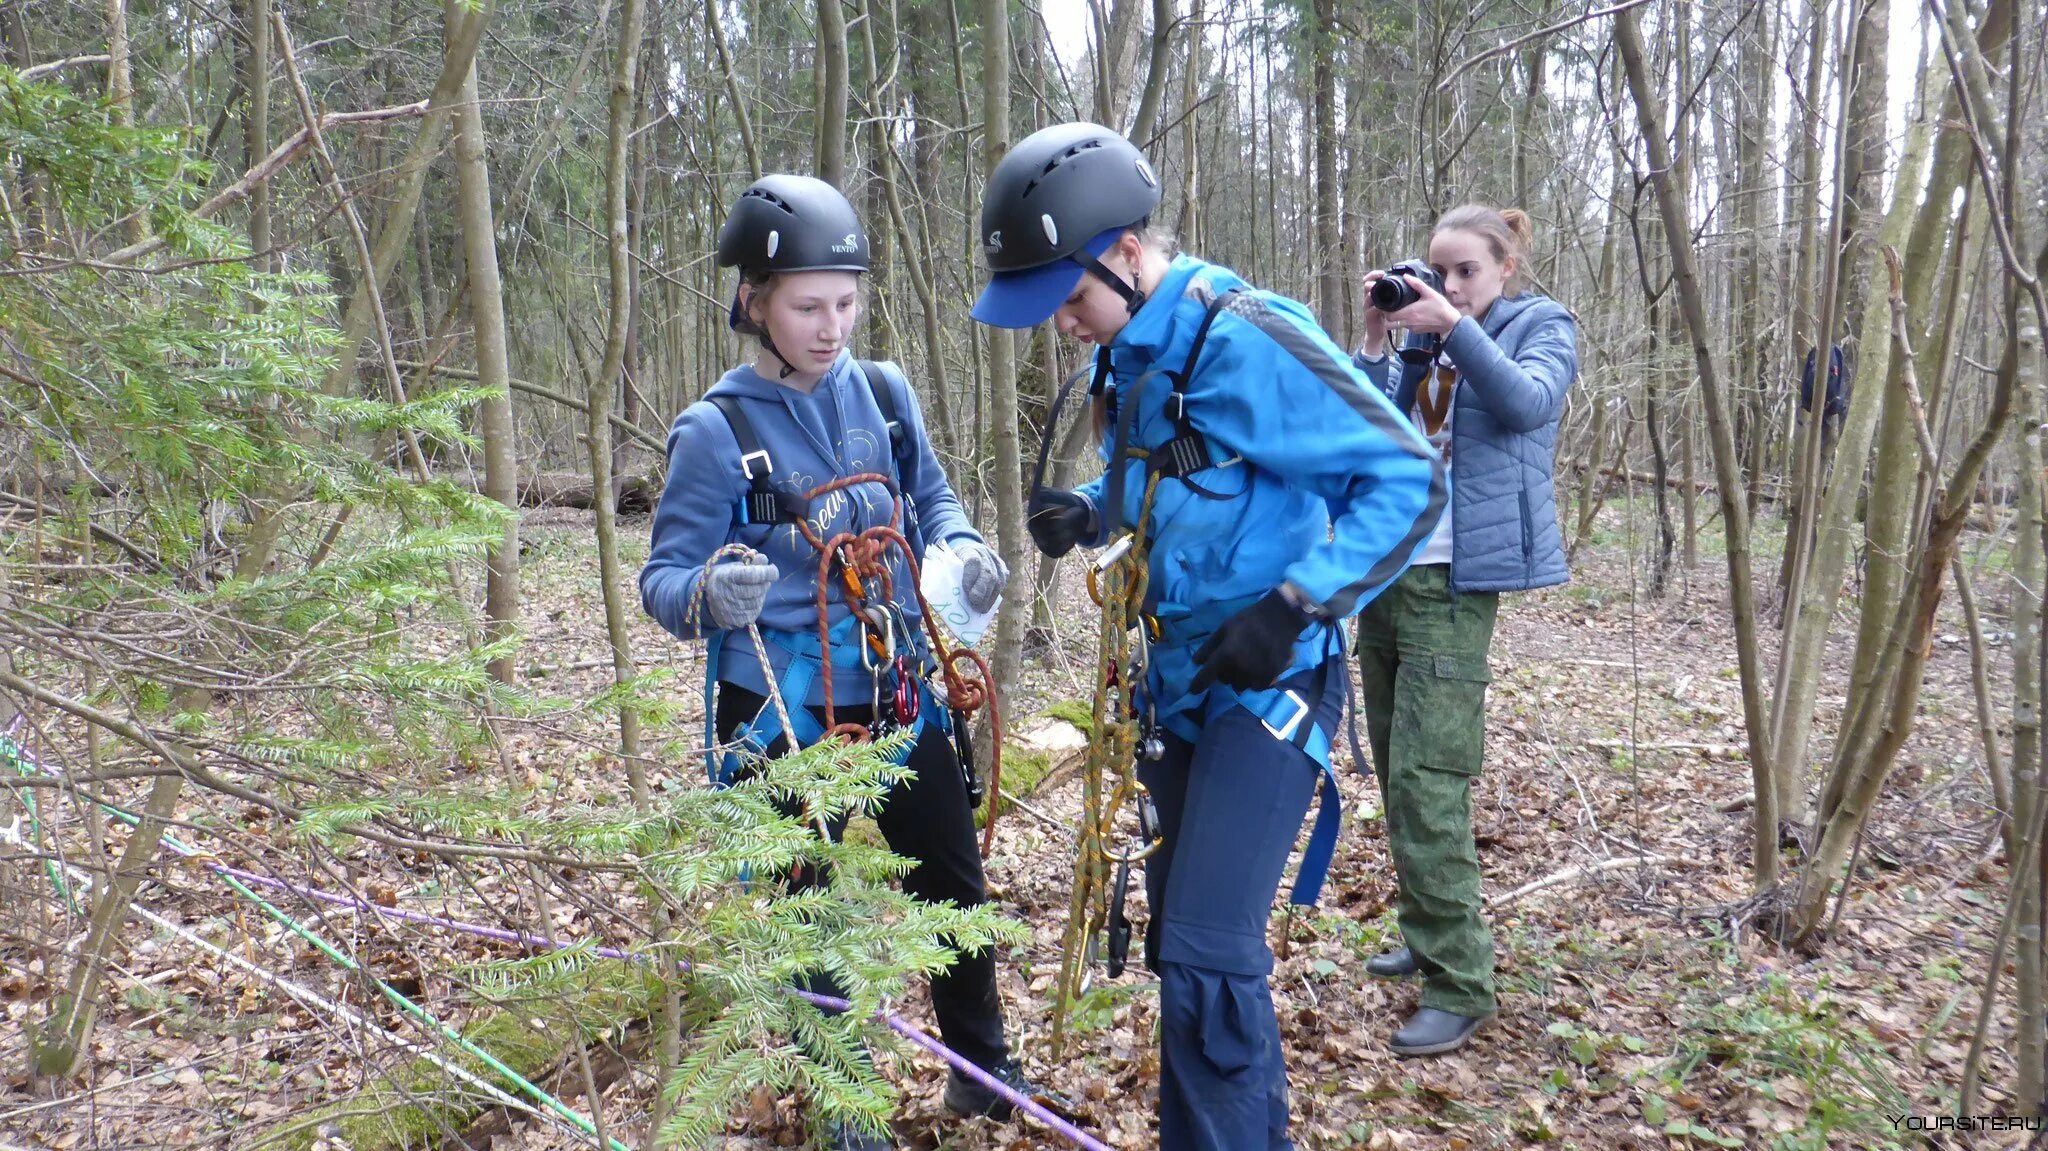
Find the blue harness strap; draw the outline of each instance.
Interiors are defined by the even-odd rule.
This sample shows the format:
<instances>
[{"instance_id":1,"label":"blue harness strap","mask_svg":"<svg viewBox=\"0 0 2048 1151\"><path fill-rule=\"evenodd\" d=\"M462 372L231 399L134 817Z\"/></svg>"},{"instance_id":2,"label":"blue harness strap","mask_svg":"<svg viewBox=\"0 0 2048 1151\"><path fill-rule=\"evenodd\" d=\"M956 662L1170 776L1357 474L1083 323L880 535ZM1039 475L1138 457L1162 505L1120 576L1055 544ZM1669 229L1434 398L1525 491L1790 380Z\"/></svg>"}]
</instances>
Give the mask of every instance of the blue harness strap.
<instances>
[{"instance_id":1,"label":"blue harness strap","mask_svg":"<svg viewBox=\"0 0 2048 1151\"><path fill-rule=\"evenodd\" d=\"M1272 737L1300 749L1314 761L1321 773L1319 810L1309 839L1303 850L1300 867L1289 901L1296 906L1314 906L1320 899L1341 833L1342 800L1331 760L1334 729L1326 730L1317 720L1334 674L1332 661L1342 661L1345 646L1341 626L1330 627L1333 650L1318 668L1317 683L1312 696L1304 696L1299 690L1274 688L1242 693L1219 685L1211 691L1258 717Z\"/></svg>"},{"instance_id":2,"label":"blue harness strap","mask_svg":"<svg viewBox=\"0 0 2048 1151\"><path fill-rule=\"evenodd\" d=\"M762 638L782 649L788 658L775 687L786 706L792 731L786 731L772 699L734 733L732 750L711 757L708 767L709 782L718 787L730 786L737 778L747 758L760 758L785 734L794 748L810 747L826 735L824 727L807 705L809 695L823 668L822 649L816 633L763 630ZM835 668L867 673L860 659L860 619L850 614L830 630ZM711 643L706 675L706 749L719 747L713 698L724 641L723 636ZM919 704L916 718L911 724L912 738L893 759L898 765L904 762L920 737L936 704L924 677L918 679ZM941 714L942 730L949 730Z\"/></svg>"}]
</instances>

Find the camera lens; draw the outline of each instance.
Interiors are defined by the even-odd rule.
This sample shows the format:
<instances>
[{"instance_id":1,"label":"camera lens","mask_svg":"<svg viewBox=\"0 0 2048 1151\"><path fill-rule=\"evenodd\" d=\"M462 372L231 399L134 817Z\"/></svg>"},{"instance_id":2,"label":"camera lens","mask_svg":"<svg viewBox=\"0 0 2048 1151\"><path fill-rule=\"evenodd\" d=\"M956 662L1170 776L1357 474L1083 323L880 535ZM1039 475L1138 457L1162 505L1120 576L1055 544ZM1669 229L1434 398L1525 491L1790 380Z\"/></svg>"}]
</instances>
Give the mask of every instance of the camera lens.
<instances>
[{"instance_id":1,"label":"camera lens","mask_svg":"<svg viewBox=\"0 0 2048 1151\"><path fill-rule=\"evenodd\" d=\"M1391 274L1373 284L1370 296L1372 304L1380 310L1388 312L1396 311L1414 301L1418 298L1412 287L1395 275Z\"/></svg>"}]
</instances>

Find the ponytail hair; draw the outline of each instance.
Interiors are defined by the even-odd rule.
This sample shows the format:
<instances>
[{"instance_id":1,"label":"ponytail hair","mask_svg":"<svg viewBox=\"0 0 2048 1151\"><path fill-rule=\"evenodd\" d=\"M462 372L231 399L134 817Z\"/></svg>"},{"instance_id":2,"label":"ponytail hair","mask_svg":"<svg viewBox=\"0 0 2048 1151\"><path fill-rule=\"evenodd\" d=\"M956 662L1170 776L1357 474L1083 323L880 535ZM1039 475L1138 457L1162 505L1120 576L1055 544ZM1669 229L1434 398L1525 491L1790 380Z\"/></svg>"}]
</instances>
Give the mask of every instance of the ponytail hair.
<instances>
[{"instance_id":1,"label":"ponytail hair","mask_svg":"<svg viewBox=\"0 0 2048 1151\"><path fill-rule=\"evenodd\" d=\"M1508 295L1520 294L1525 282L1525 270L1533 240L1533 224L1527 213L1519 208L1498 209L1482 204L1468 204L1448 211L1439 220L1433 232L1462 231L1476 235L1486 241L1495 259L1505 266L1511 259L1516 267L1503 286Z\"/></svg>"}]
</instances>

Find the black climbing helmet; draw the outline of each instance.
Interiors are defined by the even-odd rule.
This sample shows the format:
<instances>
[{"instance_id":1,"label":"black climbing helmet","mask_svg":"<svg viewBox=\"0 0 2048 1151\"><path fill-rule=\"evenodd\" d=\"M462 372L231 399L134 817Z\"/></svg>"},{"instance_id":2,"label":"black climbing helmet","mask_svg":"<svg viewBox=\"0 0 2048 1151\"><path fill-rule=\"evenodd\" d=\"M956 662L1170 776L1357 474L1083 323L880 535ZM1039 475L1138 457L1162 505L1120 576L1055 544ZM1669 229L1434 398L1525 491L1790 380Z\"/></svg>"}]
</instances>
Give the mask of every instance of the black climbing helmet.
<instances>
[{"instance_id":1,"label":"black climbing helmet","mask_svg":"<svg viewBox=\"0 0 2048 1151\"><path fill-rule=\"evenodd\" d=\"M836 187L813 177L774 173L752 183L736 200L719 233L716 255L718 265L747 271L788 272L823 270L866 272L871 268L868 241L852 206Z\"/></svg>"},{"instance_id":2,"label":"black climbing helmet","mask_svg":"<svg viewBox=\"0 0 2048 1151\"><path fill-rule=\"evenodd\" d=\"M1067 279L1062 268L1056 277L1051 266L1067 262L1079 265L1071 281L1077 282L1080 268L1092 271L1123 294L1133 313L1142 300L1131 286L1101 266L1096 257L1106 244L1096 243L1107 232L1129 228L1148 219L1162 197L1158 178L1137 148L1115 131L1093 123L1074 122L1041 129L1014 145L996 166L985 187L980 221L983 256L994 276L976 309L976 318L1002 326L1028 326L1049 316L1061 301L1035 315L1058 289L1048 278ZM1038 276L1023 275L1044 268Z\"/></svg>"},{"instance_id":3,"label":"black climbing helmet","mask_svg":"<svg viewBox=\"0 0 2048 1151\"><path fill-rule=\"evenodd\" d=\"M755 181L738 197L720 230L716 252L718 266L741 268L743 281L748 274L832 270L865 273L870 269L869 245L854 209L841 192L823 180L792 174L772 174ZM740 331L751 331L736 290L729 314L729 326Z\"/></svg>"}]
</instances>

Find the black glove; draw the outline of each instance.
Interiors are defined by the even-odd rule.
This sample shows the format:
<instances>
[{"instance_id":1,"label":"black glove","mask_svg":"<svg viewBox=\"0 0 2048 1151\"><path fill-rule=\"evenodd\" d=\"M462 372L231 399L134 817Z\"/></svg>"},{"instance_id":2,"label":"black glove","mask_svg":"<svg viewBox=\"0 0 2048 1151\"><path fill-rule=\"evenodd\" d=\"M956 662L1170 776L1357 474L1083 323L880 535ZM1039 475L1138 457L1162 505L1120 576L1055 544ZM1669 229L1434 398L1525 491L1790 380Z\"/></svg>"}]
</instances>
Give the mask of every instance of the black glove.
<instances>
[{"instance_id":1,"label":"black glove","mask_svg":"<svg viewBox=\"0 0 2048 1151\"><path fill-rule=\"evenodd\" d=\"M1041 489L1033 494L1027 512L1027 527L1038 549L1049 557L1058 558L1066 554L1081 540L1094 537L1097 530L1095 512L1086 499L1072 491L1063 489Z\"/></svg>"},{"instance_id":2,"label":"black glove","mask_svg":"<svg viewBox=\"0 0 2048 1151\"><path fill-rule=\"evenodd\" d=\"M1191 686L1197 692L1218 681L1238 691L1270 689L1288 667L1296 640L1312 620L1307 612L1290 601L1278 587L1225 621L1195 653L1194 660L1201 667Z\"/></svg>"}]
</instances>

